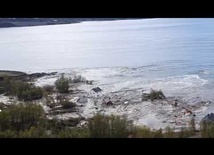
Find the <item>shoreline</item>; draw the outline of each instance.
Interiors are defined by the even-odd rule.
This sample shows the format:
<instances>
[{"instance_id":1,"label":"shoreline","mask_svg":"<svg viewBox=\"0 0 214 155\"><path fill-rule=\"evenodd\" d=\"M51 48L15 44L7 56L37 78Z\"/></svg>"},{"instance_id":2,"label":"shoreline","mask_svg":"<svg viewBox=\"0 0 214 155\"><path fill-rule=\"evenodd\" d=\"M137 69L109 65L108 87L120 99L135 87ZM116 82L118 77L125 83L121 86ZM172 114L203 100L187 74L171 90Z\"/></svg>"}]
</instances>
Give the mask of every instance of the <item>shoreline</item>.
<instances>
[{"instance_id":1,"label":"shoreline","mask_svg":"<svg viewBox=\"0 0 214 155\"><path fill-rule=\"evenodd\" d=\"M109 21L122 20L126 20L143 19L148 19L146 18L0 18L0 28L5 28L22 27L40 26L54 25L71 24L81 23L87 21Z\"/></svg>"},{"instance_id":2,"label":"shoreline","mask_svg":"<svg viewBox=\"0 0 214 155\"><path fill-rule=\"evenodd\" d=\"M56 75L59 72L36 72L29 74L28 74L25 72L20 71L4 70L0 70L0 82L3 82L5 79L10 78L14 80L18 80L30 82L43 77L48 76Z\"/></svg>"},{"instance_id":3,"label":"shoreline","mask_svg":"<svg viewBox=\"0 0 214 155\"><path fill-rule=\"evenodd\" d=\"M129 119L134 121L137 126L145 125L153 129L163 128L166 126L170 126L175 128L175 130L184 127L189 120L191 116L191 114L187 112L190 111L195 114L197 118L196 122L198 125L202 117L206 114L202 111L210 105L209 101L198 100L196 104L191 105L190 103L194 103L192 99L189 103L187 103L183 100L176 97L167 96L167 98L163 100L159 100L151 101L148 100L142 101L142 92L143 88L135 89L120 90L115 92L106 90L106 88L101 86L100 84L95 82L95 84L89 85L82 83L72 84L72 88L73 92L66 95L70 101L80 106L78 112L67 113L58 115L56 116L60 119L67 119L72 117L77 114L81 115L85 118L89 118L93 116L93 113L101 112L107 115L116 115L127 116ZM56 80L58 74L42 73L33 73L34 77L33 83L37 85L41 82L40 88L47 84L52 85L54 84L49 82ZM105 97L110 97L111 100L114 106L112 107L103 107L102 103ZM95 96L91 94L91 90L96 87L99 87L103 90L99 97ZM1 95L1 101L9 104L10 100L7 96ZM45 100L43 99L34 102L42 105L44 109L47 108L45 104ZM79 103L78 100L83 100L87 99L87 103ZM55 99L58 93L53 93L51 96ZM175 106L175 102L178 102L178 106ZM69 77L72 75L68 75Z\"/></svg>"}]
</instances>

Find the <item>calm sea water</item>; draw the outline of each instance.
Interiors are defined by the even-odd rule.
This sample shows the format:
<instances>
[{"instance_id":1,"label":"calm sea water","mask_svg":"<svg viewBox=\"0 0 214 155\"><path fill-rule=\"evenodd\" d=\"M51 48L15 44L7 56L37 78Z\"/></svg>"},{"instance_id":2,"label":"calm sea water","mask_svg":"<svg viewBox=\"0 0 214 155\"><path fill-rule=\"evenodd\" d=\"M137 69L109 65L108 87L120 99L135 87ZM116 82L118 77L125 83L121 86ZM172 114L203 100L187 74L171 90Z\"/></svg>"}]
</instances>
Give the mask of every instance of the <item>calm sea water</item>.
<instances>
[{"instance_id":1,"label":"calm sea water","mask_svg":"<svg viewBox=\"0 0 214 155\"><path fill-rule=\"evenodd\" d=\"M181 19L165 18L167 19L152 19L90 22L86 22L75 24L13 28L0 28L0 69L5 70L17 70L31 72L74 69L89 78L99 80L101 84L111 83L120 84L124 87L144 87L162 89L169 95L203 96L203 98L214 99L213 95L214 83L214 19L210 18L192 19L191 18Z\"/></svg>"}]
</instances>

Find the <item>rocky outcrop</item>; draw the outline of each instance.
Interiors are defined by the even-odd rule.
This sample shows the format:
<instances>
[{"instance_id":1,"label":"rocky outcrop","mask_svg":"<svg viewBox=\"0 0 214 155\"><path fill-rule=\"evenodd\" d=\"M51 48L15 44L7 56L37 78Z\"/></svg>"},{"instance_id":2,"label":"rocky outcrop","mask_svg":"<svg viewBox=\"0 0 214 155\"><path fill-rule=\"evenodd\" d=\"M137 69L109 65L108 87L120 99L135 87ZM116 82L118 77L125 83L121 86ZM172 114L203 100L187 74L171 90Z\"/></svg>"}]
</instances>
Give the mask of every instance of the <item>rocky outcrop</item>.
<instances>
[{"instance_id":1,"label":"rocky outcrop","mask_svg":"<svg viewBox=\"0 0 214 155\"><path fill-rule=\"evenodd\" d=\"M40 78L46 76L52 76L57 74L57 72L45 73L44 72L40 73L36 73L28 74L23 72L17 71L9 71L1 70L0 73L0 81L2 81L5 77L9 77L14 79L15 80L33 80L37 78Z\"/></svg>"},{"instance_id":2,"label":"rocky outcrop","mask_svg":"<svg viewBox=\"0 0 214 155\"><path fill-rule=\"evenodd\" d=\"M17 78L17 80L20 79L25 79L27 76L27 74L23 72L15 71L1 70L0 71L0 81L3 81L5 77L8 77L16 80Z\"/></svg>"},{"instance_id":3,"label":"rocky outcrop","mask_svg":"<svg viewBox=\"0 0 214 155\"><path fill-rule=\"evenodd\" d=\"M46 73L42 72L43 73L36 73L28 74L29 80L32 80L36 78L40 78L46 76L52 76L57 74L57 72Z\"/></svg>"}]
</instances>

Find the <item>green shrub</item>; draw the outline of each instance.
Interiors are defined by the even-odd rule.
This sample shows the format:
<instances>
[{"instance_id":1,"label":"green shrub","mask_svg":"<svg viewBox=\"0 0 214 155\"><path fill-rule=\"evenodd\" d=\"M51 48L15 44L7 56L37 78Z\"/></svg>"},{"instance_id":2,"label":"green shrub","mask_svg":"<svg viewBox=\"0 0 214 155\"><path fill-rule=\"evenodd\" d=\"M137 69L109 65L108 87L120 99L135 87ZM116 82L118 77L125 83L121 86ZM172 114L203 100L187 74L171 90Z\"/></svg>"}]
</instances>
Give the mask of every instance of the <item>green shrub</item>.
<instances>
[{"instance_id":1,"label":"green shrub","mask_svg":"<svg viewBox=\"0 0 214 155\"><path fill-rule=\"evenodd\" d=\"M90 118L88 125L89 133L90 137L95 138L127 138L129 134L130 134L132 130L133 124L125 118L123 118L119 116L106 116L98 114L91 119Z\"/></svg>"},{"instance_id":2,"label":"green shrub","mask_svg":"<svg viewBox=\"0 0 214 155\"><path fill-rule=\"evenodd\" d=\"M57 134L57 138L89 138L89 133L87 128L76 128L70 129L66 128L68 129L62 130Z\"/></svg>"},{"instance_id":3,"label":"green shrub","mask_svg":"<svg viewBox=\"0 0 214 155\"><path fill-rule=\"evenodd\" d=\"M58 92L63 93L68 93L69 91L69 79L67 78L62 74L55 82L56 90L57 88Z\"/></svg>"},{"instance_id":4,"label":"green shrub","mask_svg":"<svg viewBox=\"0 0 214 155\"><path fill-rule=\"evenodd\" d=\"M9 77L5 77L4 76L3 81L0 82L0 94L5 93L7 94L5 95L13 95L16 93L16 89L15 86L16 82Z\"/></svg>"},{"instance_id":5,"label":"green shrub","mask_svg":"<svg viewBox=\"0 0 214 155\"><path fill-rule=\"evenodd\" d=\"M190 124L190 130L191 132L195 132L196 130L195 123L195 119L193 119L195 118L191 119Z\"/></svg>"},{"instance_id":6,"label":"green shrub","mask_svg":"<svg viewBox=\"0 0 214 155\"><path fill-rule=\"evenodd\" d=\"M162 129L158 129L160 130L155 131L153 135L154 138L164 138L164 136L162 132Z\"/></svg>"},{"instance_id":7,"label":"green shrub","mask_svg":"<svg viewBox=\"0 0 214 155\"><path fill-rule=\"evenodd\" d=\"M214 125L212 124L211 124L207 126L206 137L209 138L214 138Z\"/></svg>"},{"instance_id":8,"label":"green shrub","mask_svg":"<svg viewBox=\"0 0 214 155\"><path fill-rule=\"evenodd\" d=\"M39 87L37 87L33 84L27 83L29 82L11 80L10 78L4 78L4 79L1 85L2 92L6 93L6 95L17 95L17 96L19 100L30 101L40 99L43 97L43 92L41 88Z\"/></svg>"},{"instance_id":9,"label":"green shrub","mask_svg":"<svg viewBox=\"0 0 214 155\"><path fill-rule=\"evenodd\" d=\"M54 118L56 119L47 120L47 127L46 129L51 131L53 135L57 135L60 131L64 131L66 129L70 127L77 129L77 128L74 127L83 119L79 118L71 118L67 120L61 120Z\"/></svg>"},{"instance_id":10,"label":"green shrub","mask_svg":"<svg viewBox=\"0 0 214 155\"><path fill-rule=\"evenodd\" d=\"M47 134L45 129L40 127L36 127L35 126L31 127L29 130L21 131L20 130L19 137L20 138L49 138L49 135Z\"/></svg>"},{"instance_id":11,"label":"green shrub","mask_svg":"<svg viewBox=\"0 0 214 155\"><path fill-rule=\"evenodd\" d=\"M136 127L135 130L135 138L187 138L195 134L190 130L189 130L186 128L182 128L181 131L177 132L173 131L170 127L167 127L166 126L164 134L162 131L162 129L157 130L153 131L149 130L151 129L147 127Z\"/></svg>"},{"instance_id":12,"label":"green shrub","mask_svg":"<svg viewBox=\"0 0 214 155\"><path fill-rule=\"evenodd\" d=\"M87 81L86 78L80 75L74 75L74 77L73 78L69 78L69 82L72 83L77 83L86 82Z\"/></svg>"},{"instance_id":13,"label":"green shrub","mask_svg":"<svg viewBox=\"0 0 214 155\"><path fill-rule=\"evenodd\" d=\"M145 127L136 127L135 130L134 134L135 132L135 138L153 138L153 134L151 130L149 129L151 128Z\"/></svg>"},{"instance_id":14,"label":"green shrub","mask_svg":"<svg viewBox=\"0 0 214 155\"><path fill-rule=\"evenodd\" d=\"M165 134L164 132L164 137L167 138L175 138L176 137L174 132L173 131L170 127L166 127L165 131L166 130Z\"/></svg>"},{"instance_id":15,"label":"green shrub","mask_svg":"<svg viewBox=\"0 0 214 155\"><path fill-rule=\"evenodd\" d=\"M41 99L43 96L43 90L39 87L29 87L31 88L21 89L23 88L19 89L18 87L17 96L19 100L29 101Z\"/></svg>"},{"instance_id":16,"label":"green shrub","mask_svg":"<svg viewBox=\"0 0 214 155\"><path fill-rule=\"evenodd\" d=\"M0 109L2 110L5 106L6 105L2 102L0 102Z\"/></svg>"},{"instance_id":17,"label":"green shrub","mask_svg":"<svg viewBox=\"0 0 214 155\"><path fill-rule=\"evenodd\" d=\"M10 130L7 130L3 132L0 131L0 138L18 138L18 133L15 131L8 129Z\"/></svg>"},{"instance_id":18,"label":"green shrub","mask_svg":"<svg viewBox=\"0 0 214 155\"><path fill-rule=\"evenodd\" d=\"M214 124L212 123L203 123L201 129L201 134L203 138L214 138Z\"/></svg>"},{"instance_id":19,"label":"green shrub","mask_svg":"<svg viewBox=\"0 0 214 155\"><path fill-rule=\"evenodd\" d=\"M13 105L10 107L6 109L2 110L2 112L0 112L0 131L4 131L9 129L18 131L23 130L29 129L30 127L35 126L35 127L39 125L45 117L43 108L39 105L38 105L31 103L20 103L16 105Z\"/></svg>"},{"instance_id":20,"label":"green shrub","mask_svg":"<svg viewBox=\"0 0 214 155\"><path fill-rule=\"evenodd\" d=\"M187 138L195 134L192 132L192 131L185 128L182 128L180 132L178 132L177 137L178 138Z\"/></svg>"},{"instance_id":21,"label":"green shrub","mask_svg":"<svg viewBox=\"0 0 214 155\"><path fill-rule=\"evenodd\" d=\"M0 94L6 93L5 92L5 88L1 86L0 87Z\"/></svg>"}]
</instances>

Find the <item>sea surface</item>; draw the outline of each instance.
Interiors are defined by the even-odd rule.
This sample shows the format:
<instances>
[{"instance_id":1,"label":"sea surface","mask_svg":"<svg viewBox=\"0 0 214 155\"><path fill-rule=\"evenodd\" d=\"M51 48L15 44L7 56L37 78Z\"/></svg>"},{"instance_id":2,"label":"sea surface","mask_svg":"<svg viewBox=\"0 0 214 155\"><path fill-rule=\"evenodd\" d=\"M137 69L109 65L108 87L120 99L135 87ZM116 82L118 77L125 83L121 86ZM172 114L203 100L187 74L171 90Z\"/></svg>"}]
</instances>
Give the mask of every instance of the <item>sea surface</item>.
<instances>
[{"instance_id":1,"label":"sea surface","mask_svg":"<svg viewBox=\"0 0 214 155\"><path fill-rule=\"evenodd\" d=\"M96 81L96 85L113 91L125 89L136 89L140 88L149 89L161 89L168 96L179 96L183 97L187 100L192 97L200 97L206 100L214 100L214 18L156 18L152 19L128 20L109 21L87 22L72 24L44 26L5 28L0 28L0 70L13 70L24 71L28 73L56 71L81 74L87 78Z\"/></svg>"}]
</instances>

